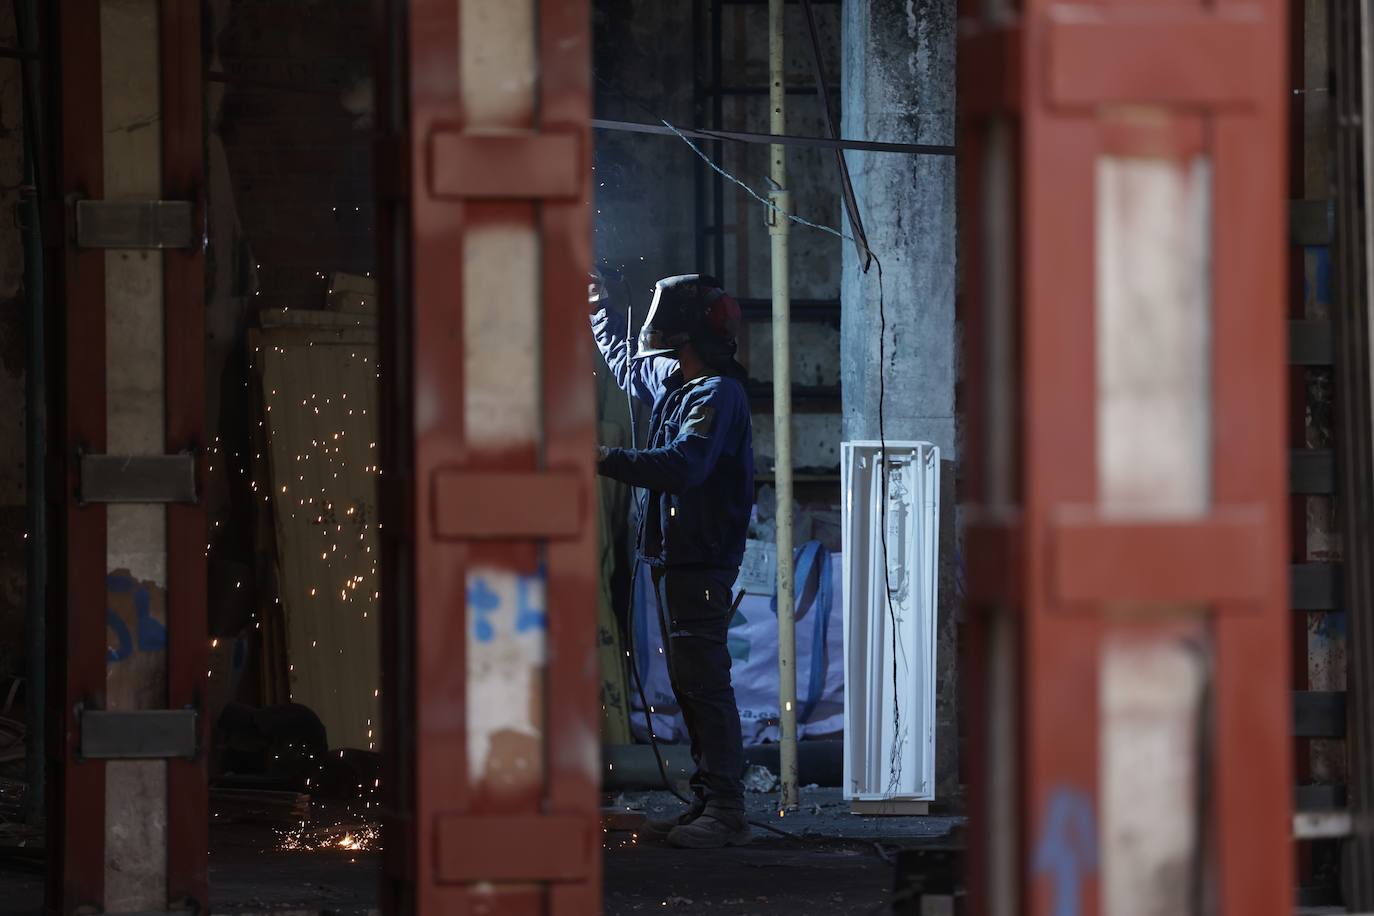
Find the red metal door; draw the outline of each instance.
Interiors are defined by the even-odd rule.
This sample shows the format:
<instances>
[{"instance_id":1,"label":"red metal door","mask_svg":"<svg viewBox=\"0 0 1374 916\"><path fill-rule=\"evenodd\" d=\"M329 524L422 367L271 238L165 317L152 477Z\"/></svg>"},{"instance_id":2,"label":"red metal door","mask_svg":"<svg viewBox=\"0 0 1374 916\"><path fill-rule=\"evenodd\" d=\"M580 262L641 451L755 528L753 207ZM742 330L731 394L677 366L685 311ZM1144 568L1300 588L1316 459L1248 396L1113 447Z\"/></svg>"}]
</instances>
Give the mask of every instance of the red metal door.
<instances>
[{"instance_id":1,"label":"red metal door","mask_svg":"<svg viewBox=\"0 0 1374 916\"><path fill-rule=\"evenodd\" d=\"M965 1L960 35L962 314L967 329L968 569L972 614L968 677L975 839L971 880L981 913L1191 913L1211 905L1230 915L1292 910L1284 420L1284 220L1285 8L1275 0L1071 3L1027 0L1019 6Z\"/></svg>"},{"instance_id":2,"label":"red metal door","mask_svg":"<svg viewBox=\"0 0 1374 916\"><path fill-rule=\"evenodd\" d=\"M385 523L388 748L391 815L386 836L388 910L428 913L595 913L600 903L599 755L592 491L595 419L584 291L590 256L590 12L586 1L414 0L384 9L389 52L379 167L384 247L384 502L394 514Z\"/></svg>"}]
</instances>

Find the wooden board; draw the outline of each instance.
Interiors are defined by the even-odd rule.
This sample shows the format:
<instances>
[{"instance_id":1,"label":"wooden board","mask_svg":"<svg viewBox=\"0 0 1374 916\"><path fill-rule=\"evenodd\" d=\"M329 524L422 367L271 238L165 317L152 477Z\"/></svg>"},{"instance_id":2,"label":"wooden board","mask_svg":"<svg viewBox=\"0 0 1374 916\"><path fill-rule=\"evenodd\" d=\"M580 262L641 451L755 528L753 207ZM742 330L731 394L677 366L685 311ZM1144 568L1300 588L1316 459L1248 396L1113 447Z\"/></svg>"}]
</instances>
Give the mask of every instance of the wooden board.
<instances>
[{"instance_id":1,"label":"wooden board","mask_svg":"<svg viewBox=\"0 0 1374 916\"><path fill-rule=\"evenodd\" d=\"M379 739L380 637L378 598L376 355L375 331L357 324L339 327L337 313L291 311L288 326L263 327L256 333L251 356L262 393L268 479L255 481L255 493L271 503L275 532L282 627L270 631L265 645L286 657L289 695L273 699L301 703L313 709L325 725L331 747L376 748Z\"/></svg>"},{"instance_id":2,"label":"wooden board","mask_svg":"<svg viewBox=\"0 0 1374 916\"><path fill-rule=\"evenodd\" d=\"M930 803L926 801L906 800L896 799L892 800L851 800L851 814L865 816L924 816L929 814Z\"/></svg>"},{"instance_id":3,"label":"wooden board","mask_svg":"<svg viewBox=\"0 0 1374 916\"><path fill-rule=\"evenodd\" d=\"M630 719L632 681L629 676L613 599L615 591L613 577L629 578L630 573L624 567L634 551L628 531L632 493L629 487L617 481L601 478L598 484L598 524L600 532L599 556L598 657L601 676L601 739L604 745L633 744ZM625 396L602 366L596 377L597 412L599 419L598 443L610 447L632 447L630 419Z\"/></svg>"},{"instance_id":4,"label":"wooden board","mask_svg":"<svg viewBox=\"0 0 1374 916\"><path fill-rule=\"evenodd\" d=\"M371 315L375 317L377 288L375 278L345 273L333 273L331 277L327 300L327 309L338 312Z\"/></svg>"}]
</instances>

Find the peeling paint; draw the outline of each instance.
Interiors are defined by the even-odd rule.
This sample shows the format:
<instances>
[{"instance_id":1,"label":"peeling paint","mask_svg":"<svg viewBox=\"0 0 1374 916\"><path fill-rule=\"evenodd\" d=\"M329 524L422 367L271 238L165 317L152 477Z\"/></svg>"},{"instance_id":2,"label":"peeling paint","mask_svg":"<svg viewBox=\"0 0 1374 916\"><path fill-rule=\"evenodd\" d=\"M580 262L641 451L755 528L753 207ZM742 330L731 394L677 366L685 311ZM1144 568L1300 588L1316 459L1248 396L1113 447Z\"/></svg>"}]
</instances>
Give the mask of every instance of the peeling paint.
<instances>
[{"instance_id":1,"label":"peeling paint","mask_svg":"<svg viewBox=\"0 0 1374 916\"><path fill-rule=\"evenodd\" d=\"M541 782L543 775L543 696L546 649L545 610L545 587L542 575L520 575L505 569L476 567L467 571L466 730L470 781L475 784L485 782L498 791Z\"/></svg>"}]
</instances>

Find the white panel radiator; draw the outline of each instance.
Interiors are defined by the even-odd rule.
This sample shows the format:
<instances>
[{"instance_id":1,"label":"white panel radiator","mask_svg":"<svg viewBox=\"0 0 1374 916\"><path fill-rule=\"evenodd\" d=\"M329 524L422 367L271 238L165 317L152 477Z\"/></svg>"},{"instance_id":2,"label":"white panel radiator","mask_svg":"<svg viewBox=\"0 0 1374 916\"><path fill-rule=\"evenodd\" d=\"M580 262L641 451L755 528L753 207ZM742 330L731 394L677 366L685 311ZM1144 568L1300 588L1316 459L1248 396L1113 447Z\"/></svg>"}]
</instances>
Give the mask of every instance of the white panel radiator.
<instances>
[{"instance_id":1,"label":"white panel radiator","mask_svg":"<svg viewBox=\"0 0 1374 916\"><path fill-rule=\"evenodd\" d=\"M933 800L934 789L936 620L939 504L939 450L931 443L906 441L859 441L842 443L844 648L845 668L844 791L847 800L867 802L916 802Z\"/></svg>"}]
</instances>

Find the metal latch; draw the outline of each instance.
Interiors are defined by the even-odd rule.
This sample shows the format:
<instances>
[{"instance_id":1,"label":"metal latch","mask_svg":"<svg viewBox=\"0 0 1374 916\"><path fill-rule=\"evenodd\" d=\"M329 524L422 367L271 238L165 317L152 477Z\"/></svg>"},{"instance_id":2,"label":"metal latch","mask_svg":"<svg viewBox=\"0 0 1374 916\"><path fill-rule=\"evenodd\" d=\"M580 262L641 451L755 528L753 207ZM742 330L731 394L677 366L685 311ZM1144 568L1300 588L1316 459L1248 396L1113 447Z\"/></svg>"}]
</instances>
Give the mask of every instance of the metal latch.
<instances>
[{"instance_id":1,"label":"metal latch","mask_svg":"<svg viewBox=\"0 0 1374 916\"><path fill-rule=\"evenodd\" d=\"M80 459L80 485L78 498L81 503L192 503L197 501L195 458L190 452L170 455L144 455L126 456L95 454L81 454Z\"/></svg>"},{"instance_id":2,"label":"metal latch","mask_svg":"<svg viewBox=\"0 0 1374 916\"><path fill-rule=\"evenodd\" d=\"M195 247L197 242L191 202L162 200L136 201L79 200L75 202L76 240L78 248L129 249L174 249Z\"/></svg>"},{"instance_id":3,"label":"metal latch","mask_svg":"<svg viewBox=\"0 0 1374 916\"><path fill-rule=\"evenodd\" d=\"M198 751L198 713L195 709L173 710L144 710L118 711L81 709L78 714L80 730L80 756L89 759L133 759L196 758Z\"/></svg>"}]
</instances>

